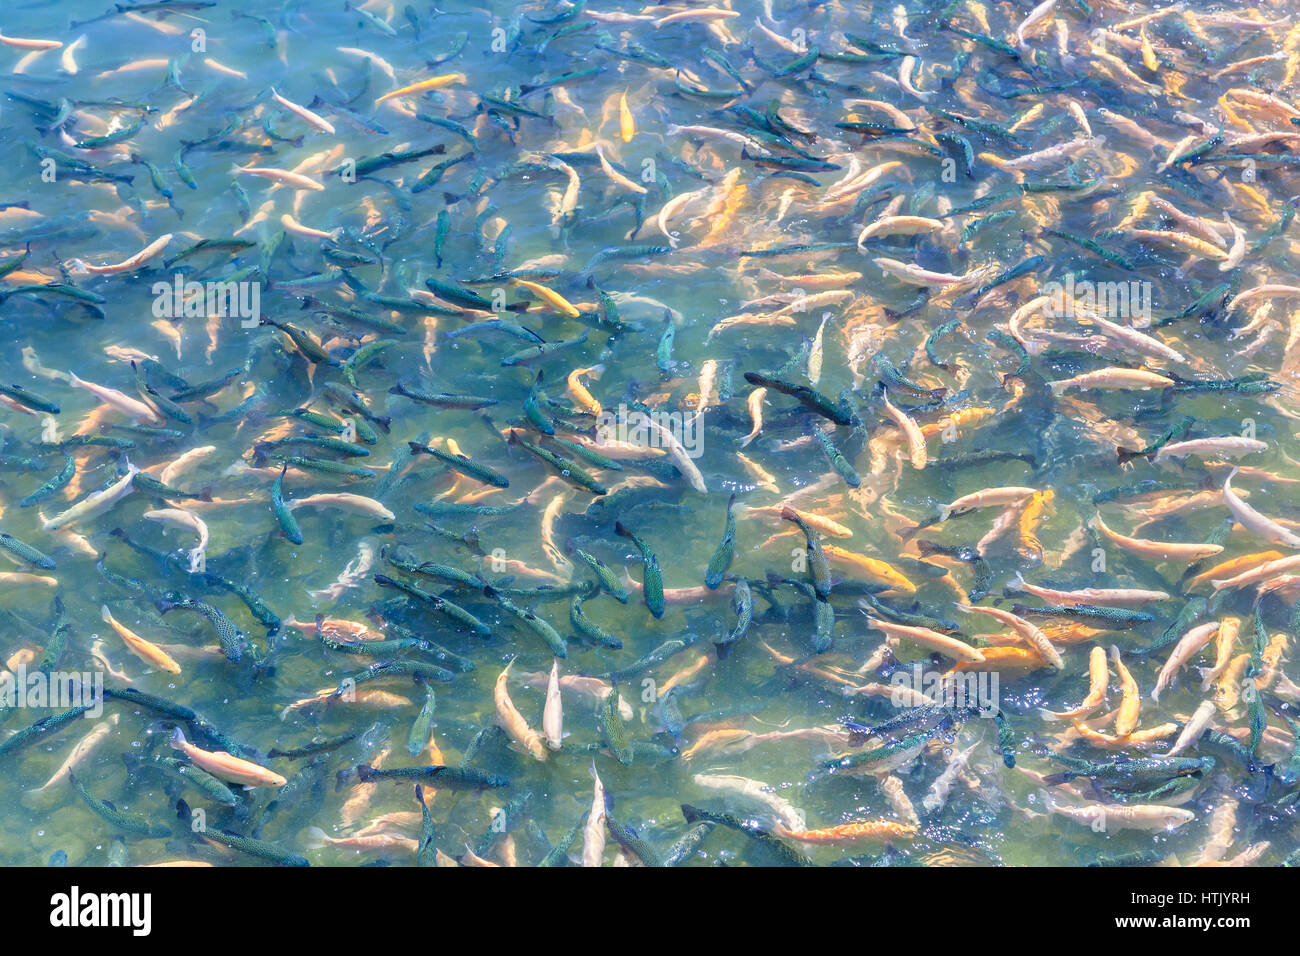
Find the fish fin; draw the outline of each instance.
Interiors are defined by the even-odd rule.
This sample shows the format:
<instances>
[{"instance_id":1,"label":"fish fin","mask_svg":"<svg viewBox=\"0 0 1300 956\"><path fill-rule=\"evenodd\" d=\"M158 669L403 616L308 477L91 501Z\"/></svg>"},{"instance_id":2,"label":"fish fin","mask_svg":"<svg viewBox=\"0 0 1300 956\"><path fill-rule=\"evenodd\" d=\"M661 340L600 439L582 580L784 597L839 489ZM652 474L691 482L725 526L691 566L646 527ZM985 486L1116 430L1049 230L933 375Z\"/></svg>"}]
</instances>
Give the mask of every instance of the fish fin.
<instances>
[{"instance_id":1,"label":"fish fin","mask_svg":"<svg viewBox=\"0 0 1300 956\"><path fill-rule=\"evenodd\" d=\"M319 827L313 826L308 829L307 833L308 839L304 849L311 850L315 850L323 848L327 845L327 834Z\"/></svg>"}]
</instances>

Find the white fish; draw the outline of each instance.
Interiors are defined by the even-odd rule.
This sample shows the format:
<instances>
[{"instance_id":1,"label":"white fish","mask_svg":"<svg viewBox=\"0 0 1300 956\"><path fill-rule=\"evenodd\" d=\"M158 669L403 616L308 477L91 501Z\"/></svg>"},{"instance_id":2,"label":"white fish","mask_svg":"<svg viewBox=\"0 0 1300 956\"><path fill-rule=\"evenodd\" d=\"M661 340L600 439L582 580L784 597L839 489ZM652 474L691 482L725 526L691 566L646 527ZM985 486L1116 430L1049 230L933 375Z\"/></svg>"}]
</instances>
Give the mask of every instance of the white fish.
<instances>
[{"instance_id":1,"label":"white fish","mask_svg":"<svg viewBox=\"0 0 1300 956\"><path fill-rule=\"evenodd\" d=\"M136 420L157 424L162 424L164 420L152 407L117 390L81 380L75 373L69 373L70 385L90 392L106 404Z\"/></svg>"},{"instance_id":2,"label":"white fish","mask_svg":"<svg viewBox=\"0 0 1300 956\"><path fill-rule=\"evenodd\" d=\"M965 768L981 741L977 741L971 747L953 754L945 768L935 780L926 795L922 800L922 807L929 813L934 813L943 808L950 790L957 777Z\"/></svg>"},{"instance_id":3,"label":"white fish","mask_svg":"<svg viewBox=\"0 0 1300 956\"><path fill-rule=\"evenodd\" d=\"M1183 728L1173 746L1168 752L1156 756L1167 758L1176 756L1184 751L1193 743L1198 740L1209 723L1217 708L1214 700L1204 700L1195 710Z\"/></svg>"},{"instance_id":4,"label":"white fish","mask_svg":"<svg viewBox=\"0 0 1300 956\"><path fill-rule=\"evenodd\" d=\"M1192 455L1220 458L1236 458L1248 454L1266 451L1269 445L1259 440L1236 436L1224 436L1189 440L1170 444L1160 447L1152 458L1153 463L1169 458L1182 458Z\"/></svg>"},{"instance_id":5,"label":"white fish","mask_svg":"<svg viewBox=\"0 0 1300 956\"><path fill-rule=\"evenodd\" d=\"M101 266L92 266L80 259L71 259L64 263L70 274L78 275L111 275L132 271L161 254L172 238L172 234L165 234L135 254L116 264Z\"/></svg>"},{"instance_id":6,"label":"white fish","mask_svg":"<svg viewBox=\"0 0 1300 956\"><path fill-rule=\"evenodd\" d=\"M808 361L807 376L811 384L816 386L820 379L823 363L824 347L823 343L825 327L832 314L828 312L824 314L816 332L810 350Z\"/></svg>"},{"instance_id":7,"label":"white fish","mask_svg":"<svg viewBox=\"0 0 1300 956\"><path fill-rule=\"evenodd\" d=\"M1175 829L1195 819L1195 813L1185 809L1154 804L1131 804L1127 805L1097 804L1074 806L1059 803L1051 794L1044 791L1041 796L1044 806L1052 812L1067 817L1101 832L1119 831L1125 829L1166 831Z\"/></svg>"},{"instance_id":8,"label":"white fish","mask_svg":"<svg viewBox=\"0 0 1300 956\"><path fill-rule=\"evenodd\" d=\"M314 112L307 108L291 101L279 94L275 89L271 88L272 95L277 102L315 128L321 131L332 135L336 132L334 126Z\"/></svg>"},{"instance_id":9,"label":"white fish","mask_svg":"<svg viewBox=\"0 0 1300 956\"><path fill-rule=\"evenodd\" d=\"M736 799L747 808L760 810L770 814L773 819L792 831L799 832L806 829L805 815L789 801L779 796L772 787L760 781L737 775L697 773L692 780L697 786L722 792Z\"/></svg>"},{"instance_id":10,"label":"white fish","mask_svg":"<svg viewBox=\"0 0 1300 956\"><path fill-rule=\"evenodd\" d=\"M1215 620L1192 628L1178 641L1159 674L1151 694L1152 700L1158 702L1160 694L1168 687L1177 673L1189 660L1212 640L1219 631L1220 623Z\"/></svg>"},{"instance_id":11,"label":"white fish","mask_svg":"<svg viewBox=\"0 0 1300 956\"><path fill-rule=\"evenodd\" d=\"M1293 548L1300 548L1300 537L1253 508L1232 491L1229 481L1238 473L1235 467L1225 480L1223 488L1223 500L1235 519L1250 532L1273 544Z\"/></svg>"},{"instance_id":12,"label":"white fish","mask_svg":"<svg viewBox=\"0 0 1300 956\"><path fill-rule=\"evenodd\" d=\"M68 778L70 772L76 768L99 744L103 742L118 724L120 715L114 712L98 723L76 743L61 765L42 787L26 791L30 795L44 792L61 783Z\"/></svg>"},{"instance_id":13,"label":"white fish","mask_svg":"<svg viewBox=\"0 0 1300 956\"><path fill-rule=\"evenodd\" d=\"M908 55L904 57L900 63L898 78L898 84L905 91L921 100L927 101L933 99L936 95L933 91L925 92L918 90L913 84L912 77L913 71L919 62L915 56Z\"/></svg>"},{"instance_id":14,"label":"white fish","mask_svg":"<svg viewBox=\"0 0 1300 956\"><path fill-rule=\"evenodd\" d=\"M75 55L78 50L86 44L87 36L83 34L65 48L61 54L60 59L60 65L62 70L69 75L75 75L79 72L79 68L76 62Z\"/></svg>"},{"instance_id":15,"label":"white fish","mask_svg":"<svg viewBox=\"0 0 1300 956\"><path fill-rule=\"evenodd\" d=\"M195 514L180 508L149 510L141 516L146 519L166 522L182 528L194 531L199 538L198 545L188 553L191 573L200 570L209 540L209 530L205 522Z\"/></svg>"},{"instance_id":16,"label":"white fish","mask_svg":"<svg viewBox=\"0 0 1300 956\"><path fill-rule=\"evenodd\" d=\"M547 686L542 723L547 745L552 751L557 751L561 748L563 733L563 718L558 666L559 658L554 659Z\"/></svg>"},{"instance_id":17,"label":"white fish","mask_svg":"<svg viewBox=\"0 0 1300 956\"><path fill-rule=\"evenodd\" d=\"M1056 4L1056 0L1043 0L1043 2L1036 6L1020 24L1015 33L1016 46L1024 53L1028 50L1027 39L1031 32L1045 21L1052 17Z\"/></svg>"},{"instance_id":18,"label":"white fish","mask_svg":"<svg viewBox=\"0 0 1300 956\"><path fill-rule=\"evenodd\" d=\"M924 435L916 422L889 402L887 394L882 391L882 398L886 411L890 417L903 432L909 448L909 458L913 468L920 470L925 469L927 462L927 447Z\"/></svg>"},{"instance_id":19,"label":"white fish","mask_svg":"<svg viewBox=\"0 0 1300 956\"><path fill-rule=\"evenodd\" d=\"M120 499L130 494L133 489L132 482L139 469L128 461L127 464L128 472L112 485L91 494L64 512L50 519L41 518L42 528L47 531L54 531L81 520L95 516L107 510Z\"/></svg>"},{"instance_id":20,"label":"white fish","mask_svg":"<svg viewBox=\"0 0 1300 956\"><path fill-rule=\"evenodd\" d=\"M662 443L667 449L674 462L686 477L694 489L706 495L708 490L700 471L678 439L652 417L647 417L645 423L658 434ZM697 415L695 428L699 428L700 415Z\"/></svg>"},{"instance_id":21,"label":"white fish","mask_svg":"<svg viewBox=\"0 0 1300 956\"><path fill-rule=\"evenodd\" d=\"M236 165L231 168L232 175L250 175L268 179L279 184L290 186L300 190L323 191L325 187L317 181L306 176L293 172L278 169L261 167L240 167Z\"/></svg>"},{"instance_id":22,"label":"white fish","mask_svg":"<svg viewBox=\"0 0 1300 956\"><path fill-rule=\"evenodd\" d=\"M584 838L582 856L582 867L597 867L601 866L605 846L606 819L605 792L593 761L590 772L594 782L593 799L584 828Z\"/></svg>"},{"instance_id":23,"label":"white fish","mask_svg":"<svg viewBox=\"0 0 1300 956\"><path fill-rule=\"evenodd\" d=\"M285 502L290 511L305 507L330 507L351 510L364 515L390 521L395 519L394 513L375 499L350 493L321 493Z\"/></svg>"}]
</instances>

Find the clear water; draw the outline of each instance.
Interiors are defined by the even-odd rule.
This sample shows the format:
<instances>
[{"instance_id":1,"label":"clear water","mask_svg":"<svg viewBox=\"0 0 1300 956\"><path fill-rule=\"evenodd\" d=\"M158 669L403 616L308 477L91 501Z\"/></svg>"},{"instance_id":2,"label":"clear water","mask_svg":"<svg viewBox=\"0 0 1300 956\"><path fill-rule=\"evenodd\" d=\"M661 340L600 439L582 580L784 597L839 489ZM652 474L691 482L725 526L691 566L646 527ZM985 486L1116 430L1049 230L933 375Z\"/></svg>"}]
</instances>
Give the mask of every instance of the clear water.
<instances>
[{"instance_id":1,"label":"clear water","mask_svg":"<svg viewBox=\"0 0 1300 956\"><path fill-rule=\"evenodd\" d=\"M886 47L902 44L890 4L764 5L734 0L739 16L713 32L704 22L653 24L675 9L595 2L588 14L535 23L563 11L509 5L367 3L393 36L341 5L221 5L69 26L104 13L104 3L25 4L6 18L5 35L65 43L5 78L5 88L57 106L66 98L73 114L60 128L11 96L0 113L6 159L0 245L24 264L7 287L60 280L59 262L118 263L167 232L166 255L123 275L72 277L105 300L92 314L65 297L9 297L2 377L60 404L66 439L99 405L91 393L33 374L21 351L58 370L136 397L130 365L114 349L138 350L193 384L245 368L174 440L76 449L77 477L53 499L25 509L18 500L56 473L64 459L40 445L43 416L5 410L6 456L39 460L3 472L3 530L51 555L58 589L8 582L0 591L11 663L41 655L62 604L69 630L61 670L95 670L107 662L130 686L197 710L231 738L262 754L319 739L360 735L315 761L259 758L292 781L249 792L229 810L153 771L128 775L123 755L167 754L172 721L127 703L108 702L118 722L74 773L99 798L175 830L170 839L126 834L87 807L66 781L36 795L92 721L3 756L0 862L259 862L206 844L177 819L176 798L204 811L207 827L256 834L319 865L415 862L411 846L311 848L310 827L342 840L381 815L419 809L407 782L363 786L338 774L389 750L382 767L414 766L405 741L425 695L409 678L384 678L361 686L397 696L382 702L284 708L334 686L376 659L328 651L309 626L270 633L231 595L201 591L181 572L131 551L113 529L167 552L194 547L193 534L142 517L169 505L137 490L106 513L78 524L80 543L41 527L116 475L123 461L160 467L192 448L211 446L176 482L227 503L192 505L207 523L207 569L244 585L282 619L363 621L375 607L476 663L473 671L437 685L432 740L446 763L496 720L493 684L514 657L510 695L531 727L541 728L543 690L518 675L549 671L553 655L539 637L476 590L449 590L386 565L379 549L477 572L497 586L530 587L571 571L551 560L543 524L561 549L576 546L641 579L641 558L613 524L625 522L657 553L667 589L699 588L735 492L738 524L733 575L804 579L796 538L772 515L745 513L788 500L853 531L825 541L892 564L920 586L881 596L892 607L946 621L973 585L970 565L935 558L929 577L897 532L943 502L996 485L1052 489L1037 559L1015 525L986 554L995 601L1021 570L1030 581L1065 588L1143 586L1173 595L1149 608L1156 620L1062 647L1065 670L1001 672L997 703L1015 735L1016 770L1006 768L993 721L976 716L933 735L921 757L893 772L921 817L917 839L810 848L809 860L894 864L1089 864L1099 858L1196 861L1210 840L1216 809L1238 802L1227 859L1267 841L1255 862L1275 865L1296 849L1289 784L1250 770L1226 751L1192 790L1173 798L1196 819L1170 832L1094 827L1042 811L1041 785L1019 771L1060 772L1053 751L1093 760L1143 754L1123 745L1099 751L1036 711L1074 707L1087 691L1087 650L1095 643L1122 649L1143 695L1140 728L1183 723L1204 697L1190 666L1210 666L1213 644L1183 672L1153 704L1149 695L1167 652L1132 653L1161 636L1187 601L1181 564L1158 565L1086 532L1095 493L1144 478L1191 482L1210 474L1200 458L1119 469L1113 447L1153 441L1184 414L1197 418L1189 438L1255 433L1269 449L1245 460L1254 468L1295 480L1296 352L1292 303L1279 299L1270 317L1235 339L1251 310L1191 315L1158 330L1187 362L1152 361L1186 379L1266 374L1283 388L1267 393L1078 392L1054 405L1022 382L1063 379L1142 356L1049 343L1019 379L1016 355L985 337L1068 273L1080 282L1148 281L1153 316L1178 314L1221 281L1243 288L1295 281L1291 232L1256 247L1277 223L1296 184L1286 165L1258 162L1156 169L1156 161L1193 130L1173 122L1180 109L1217 126L1227 88L1275 89L1295 72L1290 28L1199 24L1209 47L1178 17L1151 21L1148 32L1164 62L1153 72L1112 37L1106 48L1165 93L1146 93L1087 47L1089 32L1147 12L1127 5L1060 4L1074 66L1066 68L1051 29L1027 40L1043 63L1030 76L1006 55L938 27L938 5L911 6L907 28L925 102L898 88L899 59L823 61L772 78L811 46L848 51L847 33ZM880 723L902 713L888 697L845 696L852 684L888 684L898 662L942 673L952 665L912 645L859 675L883 636L869 628L858 597L867 578L836 562L834 646L814 656L809 598L790 587L754 597L754 623L723 661L712 646L735 626L731 585L673 604L659 620L632 602L594 596L583 611L625 643L620 652L570 639L563 674L608 674L676 637L690 647L622 682L630 739L664 748L624 766L605 750L594 699L565 692L563 746L541 764L490 736L471 766L508 776L512 787L487 793L440 791L431 802L439 849L535 864L592 804L592 766L613 798L612 813L662 853L686 831L682 803L734 813L767 828L762 807L697 785L696 773L736 774L759 782L803 812L809 829L900 818L877 778L818 772L828 757L859 751L862 741L826 735L767 740L742 752L699 747L704 732L729 728L754 733ZM260 314L320 336L340 361L362 337L398 339L356 376L376 415L392 417L368 456L381 477L395 453L424 431L455 443L511 487L485 495L426 456L381 498L394 522L338 507L298 511L305 543L281 535L269 504L275 463L252 462L253 442L321 431L266 413L332 405L319 389L340 370L294 357L287 337L235 318L157 320L155 282L213 279L264 262ZM631 397L668 413L698 408L702 372L718 371L696 461L708 492L694 490L683 475L589 518L590 495L507 447L475 412L431 408L388 394L398 380L426 390L494 397L494 429L528 425L522 410L537 368L550 410L586 427L576 410L562 410L574 368L604 367L584 381L608 410ZM320 231L341 230L338 247L380 261L346 266L364 289L404 297L431 276L443 282L489 277L528 265L583 311L594 311L594 287L632 297L622 318L638 329L611 338L538 303L508 317L548 340L588 339L539 363L503 367L527 343L499 332L446 333L483 316L397 315L356 296L322 254L322 240L286 235L282 215ZM863 478L851 492L810 440L812 426L830 426L769 388L759 438L740 447L750 428L744 371L774 374L814 338L825 314L819 391L836 401L847 388L862 430L830 432ZM1019 177L979 155L968 178L957 145L948 160L872 143L835 123L894 121L853 99L895 103L926 132L965 135L975 152L1011 160L1078 136L1070 99L1105 140L1072 159L1049 160ZM1099 183L1074 191L1032 192L1000 207L1014 211L963 241L961 233L991 209L944 217L944 231L855 247L742 257L772 247L851 241L898 196L897 215L932 217L1022 182ZM1210 223L1232 244L1225 211L1245 232L1249 253L1226 274L1214 260L1107 232L1121 225L1176 230L1154 210L1125 224L1146 189ZM812 182L742 159L739 144L670 127L753 128L727 106L767 109L817 139L793 142L840 169L805 174ZM900 431L888 420L871 358L878 351L927 388L947 388L942 407L892 387L889 398L923 426L970 407L990 416L930 439L928 468L908 464ZM95 569L95 551L110 569L160 589L212 602L235 622L269 666L230 663L216 649L213 629L107 581ZM1294 590L1260 604L1267 636L1289 644L1265 694L1267 729L1258 762L1285 767ZM964 298L975 283L916 308L917 289L873 264L876 256L988 279L1034 254L1046 260L974 306ZM1220 501L1133 532L1150 500L1102 507L1112 529L1155 540L1204 541L1229 514ZM446 594L493 627L482 640L375 585L373 572ZM645 195L575 159L577 207L570 222L553 214L567 176L524 159L591 150L593 141ZM447 531L473 534L474 548L435 535L412 506L438 498L525 503L509 515L435 519ZM668 242L650 219L676 194L711 189L708 199L672 218L677 248L662 255L610 259L586 268L601 249ZM844 291L781 319L709 335L720 319L785 304L742 305L774 294ZM736 830L717 827L689 862L770 864L776 859ZM735 81L702 57L718 50L747 80L749 92L720 100L681 91L674 70L610 54L635 45L682 68L687 89L738 90ZM125 627L173 650L183 673L159 673L131 654L100 617L105 604ZM480 112L480 95L602 68L521 103L547 117ZM1031 6L958 6L953 23L1006 40ZM369 494L376 481L290 470L285 496ZM1295 518L1294 485L1243 475L1236 484L1262 514ZM347 161L445 143L445 151L348 182L331 172ZM949 546L975 546L1001 510L957 517L916 537ZM77 155L133 184L83 180L57 160L49 182L30 143ZM401 322L404 335L330 323L304 296ZM467 153L467 141L415 114L455 119L472 130L476 151L427 190L412 187L433 163ZM850 173L897 160L857 204L825 205L826 192ZM930 115L928 105L1007 127L1041 103L1011 143ZM1251 589L1229 592L1209 615L1242 620L1236 655L1253 642ZM301 169L326 188L294 190L232 171L232 165ZM978 743L940 810L921 803L949 758ZM718 719L666 729L657 692L673 676L683 720L721 711ZM316 598L369 546L370 572L335 597ZM490 841L494 809L532 793L509 836ZM252 239L257 247L203 253L163 264L199 239ZM333 124L333 135L312 128L265 95L270 87ZM71 144L144 119L127 143L89 151ZM516 599L569 635L567 601ZM1032 458L949 468L944 459L1000 449ZM434 75L463 79L376 105L381 94ZM1135 272L1040 230L1093 237ZM1240 526L1215 562L1268 548ZM1101 107L1135 116L1164 146L1107 123ZM1243 111L1255 131L1295 132L1284 114ZM666 308L676 317L675 341L665 373L656 358ZM964 328L936 343L936 369L921 348L932 329L960 316ZM1068 805L1114 802L1085 781L1057 798ZM511 302L535 297L499 279L472 286ZM1245 701L1214 717L1214 727L1245 732ZM613 490L645 471L588 468ZM1283 49L1283 57L1214 78L1223 66ZM958 619L965 640L998 630L986 619ZM436 215L449 212L441 267L435 262ZM0 735L55 711L10 713ZM230 420L207 422L257 392L253 409ZM636 134L620 138L619 100L625 93ZM1069 317L1033 326L1086 335ZM775 490L755 478L738 450L771 474ZM999 93L1070 83L1056 91L1003 99ZM813 284L773 276L855 274ZM169 203L133 152L159 169ZM129 420L109 410L82 430ZM239 181L251 202L252 223L230 184ZM801 384L805 359L777 376ZM27 51L0 47L6 71Z\"/></svg>"}]
</instances>

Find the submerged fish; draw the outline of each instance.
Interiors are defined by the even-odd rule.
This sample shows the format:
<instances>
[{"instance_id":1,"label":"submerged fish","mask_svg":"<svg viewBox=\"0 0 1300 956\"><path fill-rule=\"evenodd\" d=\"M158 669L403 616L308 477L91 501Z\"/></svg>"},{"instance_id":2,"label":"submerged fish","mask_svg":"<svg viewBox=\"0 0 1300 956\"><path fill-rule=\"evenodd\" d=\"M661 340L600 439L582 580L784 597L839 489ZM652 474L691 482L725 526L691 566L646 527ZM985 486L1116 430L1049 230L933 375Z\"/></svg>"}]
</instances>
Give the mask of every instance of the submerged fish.
<instances>
[{"instance_id":1,"label":"submerged fish","mask_svg":"<svg viewBox=\"0 0 1300 956\"><path fill-rule=\"evenodd\" d=\"M1209 3L669 4L562 2L502 8L478 38L481 11L411 3L294 4L230 15L210 56L197 40L219 26L213 0L116 3L66 36L21 4L5 16L7 184L0 212L0 301L14 346L0 362L0 613L11 639L0 665L0 834L39 830L43 840L0 840L0 864L101 862L81 833L100 833L110 863L412 864L589 866L870 864L1155 862L1151 852L1099 851L1102 835L1126 828L1155 833L1160 862L1295 864L1294 841L1299 560L1300 286L1294 279L1300 132L1300 28L1282 0L1226 12Z\"/></svg>"}]
</instances>

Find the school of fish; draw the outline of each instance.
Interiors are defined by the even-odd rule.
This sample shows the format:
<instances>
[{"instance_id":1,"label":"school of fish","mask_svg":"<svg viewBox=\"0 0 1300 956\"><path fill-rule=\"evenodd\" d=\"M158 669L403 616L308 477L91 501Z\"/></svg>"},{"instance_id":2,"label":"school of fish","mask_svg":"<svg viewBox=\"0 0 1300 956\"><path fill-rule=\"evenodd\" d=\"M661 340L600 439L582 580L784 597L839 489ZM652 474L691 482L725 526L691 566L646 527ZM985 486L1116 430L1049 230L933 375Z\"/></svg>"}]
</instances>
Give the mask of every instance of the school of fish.
<instances>
[{"instance_id":1,"label":"school of fish","mask_svg":"<svg viewBox=\"0 0 1300 956\"><path fill-rule=\"evenodd\" d=\"M1073 865L1300 865L1300 685L1294 679L1300 608L1300 18L1287 2L929 1L553 0L516 4L198 0L75 0L0 17L1 125L9 153L0 205L0 315L11 334L0 367L0 678L0 862L8 864L534 866Z\"/></svg>"}]
</instances>

